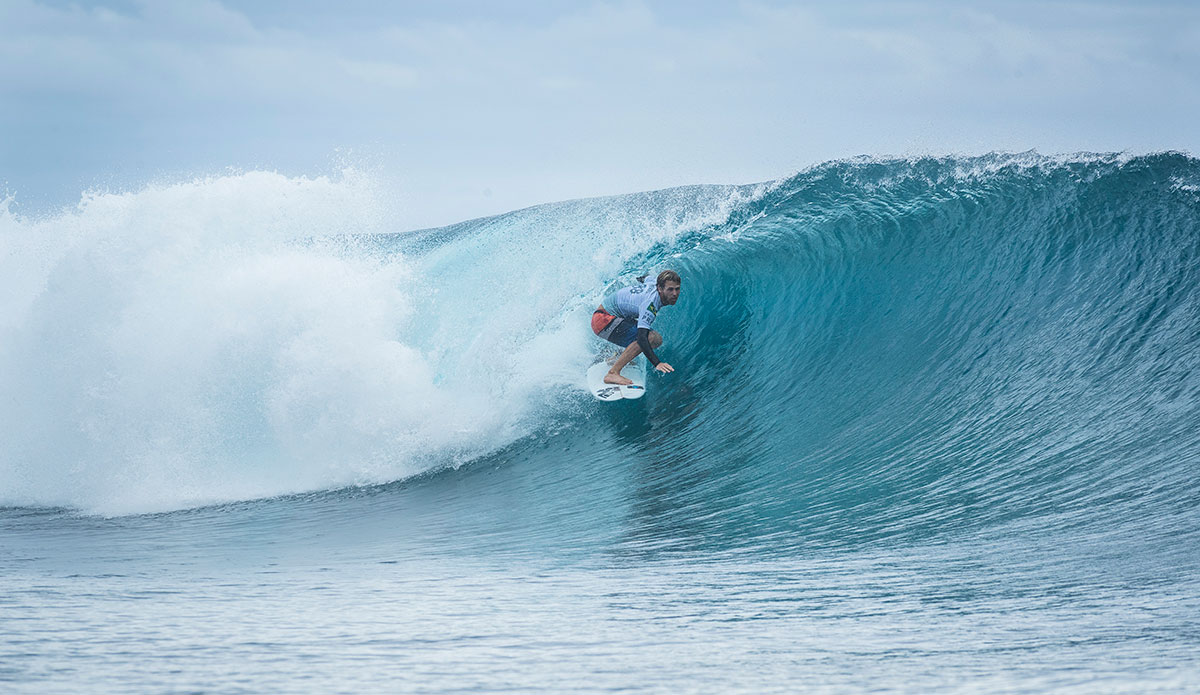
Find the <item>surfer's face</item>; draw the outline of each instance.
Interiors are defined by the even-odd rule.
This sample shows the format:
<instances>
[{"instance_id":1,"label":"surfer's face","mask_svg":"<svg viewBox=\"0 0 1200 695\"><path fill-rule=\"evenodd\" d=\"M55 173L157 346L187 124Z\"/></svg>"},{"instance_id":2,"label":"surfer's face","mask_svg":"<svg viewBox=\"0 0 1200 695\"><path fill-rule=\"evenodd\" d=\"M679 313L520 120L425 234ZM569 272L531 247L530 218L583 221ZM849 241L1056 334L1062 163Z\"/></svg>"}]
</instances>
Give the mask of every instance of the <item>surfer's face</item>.
<instances>
[{"instance_id":1,"label":"surfer's face","mask_svg":"<svg viewBox=\"0 0 1200 695\"><path fill-rule=\"evenodd\" d=\"M677 282L669 281L662 286L658 288L658 293L663 305L672 305L677 302L681 288L681 284Z\"/></svg>"}]
</instances>

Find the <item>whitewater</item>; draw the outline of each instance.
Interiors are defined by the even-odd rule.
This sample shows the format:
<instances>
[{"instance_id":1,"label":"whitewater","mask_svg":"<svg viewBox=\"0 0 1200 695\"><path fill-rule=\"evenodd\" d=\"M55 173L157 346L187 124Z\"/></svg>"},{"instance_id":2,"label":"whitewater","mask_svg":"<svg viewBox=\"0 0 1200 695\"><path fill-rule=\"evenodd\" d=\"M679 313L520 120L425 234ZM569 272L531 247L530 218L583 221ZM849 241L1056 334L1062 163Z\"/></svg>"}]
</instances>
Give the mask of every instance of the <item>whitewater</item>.
<instances>
[{"instance_id":1,"label":"whitewater","mask_svg":"<svg viewBox=\"0 0 1200 695\"><path fill-rule=\"evenodd\" d=\"M827 692L1182 693L1200 690L1200 174L1200 160L1184 154L1021 154L829 161L772 183L697 186L549 204L430 230L395 230L386 187L359 169L303 178L257 171L87 195L72 209L26 217L10 199L0 206L0 680L9 692ZM675 374L652 377L643 400L598 404L584 387L585 369L606 350L589 331L589 315L607 291L666 267L683 276L681 299L655 322Z\"/></svg>"}]
</instances>

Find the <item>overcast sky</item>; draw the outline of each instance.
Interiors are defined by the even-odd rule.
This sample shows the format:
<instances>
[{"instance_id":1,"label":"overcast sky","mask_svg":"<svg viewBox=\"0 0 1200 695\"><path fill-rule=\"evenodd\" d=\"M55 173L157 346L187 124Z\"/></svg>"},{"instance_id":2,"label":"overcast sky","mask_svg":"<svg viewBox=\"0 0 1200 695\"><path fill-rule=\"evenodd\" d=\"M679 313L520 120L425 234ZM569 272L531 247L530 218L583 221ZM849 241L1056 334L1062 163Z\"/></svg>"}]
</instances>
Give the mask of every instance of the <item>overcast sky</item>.
<instances>
[{"instance_id":1,"label":"overcast sky","mask_svg":"<svg viewBox=\"0 0 1200 695\"><path fill-rule=\"evenodd\" d=\"M778 178L820 161L851 156L1038 150L1042 152L1200 150L1200 2L602 2L442 0L438 2L142 0L95 2L0 0L0 189L15 195L18 212L74 203L84 189L129 190L145 184L255 168L310 175L332 172L349 163L373 171L400 202L397 226L409 228L448 223L547 201L697 183L741 183Z\"/></svg>"}]
</instances>

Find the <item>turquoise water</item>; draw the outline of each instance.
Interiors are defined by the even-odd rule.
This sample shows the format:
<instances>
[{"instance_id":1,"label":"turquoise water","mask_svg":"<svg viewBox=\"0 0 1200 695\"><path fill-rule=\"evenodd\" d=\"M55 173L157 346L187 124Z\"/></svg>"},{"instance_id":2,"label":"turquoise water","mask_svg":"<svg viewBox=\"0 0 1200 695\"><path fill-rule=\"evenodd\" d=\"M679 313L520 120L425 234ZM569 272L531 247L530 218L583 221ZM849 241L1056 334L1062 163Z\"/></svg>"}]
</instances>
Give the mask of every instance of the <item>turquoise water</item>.
<instances>
[{"instance_id":1,"label":"turquoise water","mask_svg":"<svg viewBox=\"0 0 1200 695\"><path fill-rule=\"evenodd\" d=\"M309 180L255 173L89 198L77 209L35 220L0 214L0 284L9 298L0 325L0 629L0 683L10 692L1121 692L1193 692L1200 688L1200 371L1200 161L1171 153L1139 157L1023 155L830 162L769 185L697 187L547 205L435 230L389 234L384 195L361 173ZM609 286L665 266L683 275L683 296L658 319L674 374L652 379L644 400L599 404L584 390L583 372L601 349L586 329L590 311Z\"/></svg>"}]
</instances>

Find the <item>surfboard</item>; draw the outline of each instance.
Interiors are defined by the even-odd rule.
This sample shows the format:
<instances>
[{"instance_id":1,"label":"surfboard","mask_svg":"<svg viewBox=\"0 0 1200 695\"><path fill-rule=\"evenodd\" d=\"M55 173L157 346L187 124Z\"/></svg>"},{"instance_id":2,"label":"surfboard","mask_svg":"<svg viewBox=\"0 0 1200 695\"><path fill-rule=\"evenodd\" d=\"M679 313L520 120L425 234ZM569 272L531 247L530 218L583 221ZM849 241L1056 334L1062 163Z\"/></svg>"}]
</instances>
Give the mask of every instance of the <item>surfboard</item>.
<instances>
[{"instance_id":1,"label":"surfboard","mask_svg":"<svg viewBox=\"0 0 1200 695\"><path fill-rule=\"evenodd\" d=\"M645 394L645 379L644 358L639 356L621 370L622 375L634 382L629 385L617 385L604 383L603 379L611 367L606 361L602 361L589 368L587 378L589 388L596 398L603 401L612 401L624 399L639 399Z\"/></svg>"}]
</instances>

